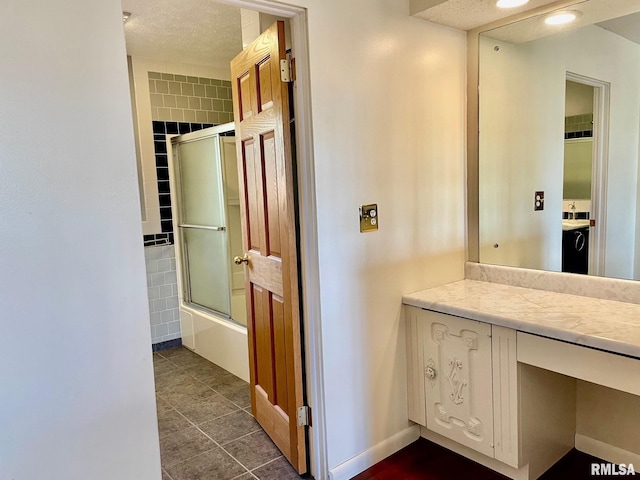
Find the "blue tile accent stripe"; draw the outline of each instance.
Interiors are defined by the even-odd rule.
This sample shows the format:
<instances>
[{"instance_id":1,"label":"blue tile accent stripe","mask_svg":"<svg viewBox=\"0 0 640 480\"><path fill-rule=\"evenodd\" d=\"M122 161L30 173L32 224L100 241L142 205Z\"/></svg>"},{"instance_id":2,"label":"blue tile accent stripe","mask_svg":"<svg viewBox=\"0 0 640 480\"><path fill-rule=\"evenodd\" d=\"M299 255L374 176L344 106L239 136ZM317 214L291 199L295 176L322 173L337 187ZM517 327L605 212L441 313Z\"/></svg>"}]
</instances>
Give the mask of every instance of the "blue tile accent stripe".
<instances>
[{"instance_id":1,"label":"blue tile accent stripe","mask_svg":"<svg viewBox=\"0 0 640 480\"><path fill-rule=\"evenodd\" d=\"M180 337L176 339L170 340L153 344L152 345L152 352L155 352L168 349L170 348L179 347L182 345L182 341Z\"/></svg>"}]
</instances>

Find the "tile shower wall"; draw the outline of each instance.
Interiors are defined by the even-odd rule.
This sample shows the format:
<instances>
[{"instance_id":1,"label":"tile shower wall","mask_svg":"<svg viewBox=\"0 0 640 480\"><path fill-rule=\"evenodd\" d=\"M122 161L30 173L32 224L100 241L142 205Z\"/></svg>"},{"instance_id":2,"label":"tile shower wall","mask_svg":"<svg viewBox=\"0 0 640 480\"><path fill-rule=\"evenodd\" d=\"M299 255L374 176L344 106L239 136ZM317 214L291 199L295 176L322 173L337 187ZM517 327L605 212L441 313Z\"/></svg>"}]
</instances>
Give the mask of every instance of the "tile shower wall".
<instances>
[{"instance_id":1,"label":"tile shower wall","mask_svg":"<svg viewBox=\"0 0 640 480\"><path fill-rule=\"evenodd\" d=\"M231 98L231 85L230 81L155 72L149 72L149 85L153 120L221 124L233 121L233 106Z\"/></svg>"},{"instance_id":2,"label":"tile shower wall","mask_svg":"<svg viewBox=\"0 0 640 480\"><path fill-rule=\"evenodd\" d=\"M180 338L180 325L178 303L178 293L175 252L173 245L145 247L145 255L147 275L148 294L151 325L152 344Z\"/></svg>"},{"instance_id":3,"label":"tile shower wall","mask_svg":"<svg viewBox=\"0 0 640 480\"><path fill-rule=\"evenodd\" d=\"M584 114L565 117L565 139L592 137L593 135L593 114Z\"/></svg>"},{"instance_id":4,"label":"tile shower wall","mask_svg":"<svg viewBox=\"0 0 640 480\"><path fill-rule=\"evenodd\" d=\"M151 316L152 344L180 338L180 329L175 261L174 239L167 152L166 135L190 133L219 124L233 122L233 106L231 98L231 85L229 81L149 71L148 75L153 125L154 142L161 225L161 232L144 236L147 271L149 305Z\"/></svg>"}]
</instances>

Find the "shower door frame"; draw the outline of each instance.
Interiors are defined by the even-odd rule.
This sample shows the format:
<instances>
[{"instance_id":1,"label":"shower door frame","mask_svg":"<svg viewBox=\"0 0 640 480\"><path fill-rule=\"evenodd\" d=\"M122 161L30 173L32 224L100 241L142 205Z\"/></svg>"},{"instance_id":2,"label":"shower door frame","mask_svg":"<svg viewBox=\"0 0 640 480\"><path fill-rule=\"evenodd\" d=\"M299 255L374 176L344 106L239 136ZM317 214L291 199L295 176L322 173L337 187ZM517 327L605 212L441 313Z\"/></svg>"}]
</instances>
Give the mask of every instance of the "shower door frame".
<instances>
[{"instance_id":1,"label":"shower door frame","mask_svg":"<svg viewBox=\"0 0 640 480\"><path fill-rule=\"evenodd\" d=\"M232 318L232 277L233 273L230 264L227 270L227 293L229 309L229 315L192 301L190 279L188 264L188 248L183 232L183 228L194 228L211 229L204 226L200 227L186 226L178 222L184 218L182 195L182 184L181 163L179 159L179 144L202 140L207 138L216 137L215 148L220 161L222 198L221 202L224 227L222 232L227 239L224 243L223 254L227 262L230 262L229 247L228 215L225 191L227 182L220 142L221 135L235 130L234 122L220 125L185 134L168 136L167 143L171 145L171 160L173 165L171 178L172 206L172 214L174 221L174 243L178 244L181 261L180 269L182 302L189 307L198 310L202 310L215 316L222 317L235 325L246 328Z\"/></svg>"}]
</instances>

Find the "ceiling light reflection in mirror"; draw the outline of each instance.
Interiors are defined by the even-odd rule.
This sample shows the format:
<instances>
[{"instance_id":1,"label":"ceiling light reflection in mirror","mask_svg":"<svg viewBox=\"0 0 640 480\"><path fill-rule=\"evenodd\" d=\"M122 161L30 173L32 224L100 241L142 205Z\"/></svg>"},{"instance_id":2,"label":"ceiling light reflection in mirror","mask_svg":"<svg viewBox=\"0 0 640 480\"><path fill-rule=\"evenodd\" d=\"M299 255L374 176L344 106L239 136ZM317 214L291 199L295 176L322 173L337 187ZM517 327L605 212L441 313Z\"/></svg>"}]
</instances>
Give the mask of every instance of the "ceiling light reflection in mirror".
<instances>
[{"instance_id":1,"label":"ceiling light reflection in mirror","mask_svg":"<svg viewBox=\"0 0 640 480\"><path fill-rule=\"evenodd\" d=\"M570 7L583 13L574 23L551 27L537 17L496 29L480 36L479 91L479 242L480 262L485 263L562 272L563 252L563 214L567 216L570 203L563 196L565 137L566 130L565 95L568 73L585 82L594 81L610 91L610 105L604 118L609 130L597 141L608 162L599 194L603 209L590 233L602 236L603 268L597 273L616 278L640 279L640 233L636 234L640 216L639 161L640 129L640 40L629 40L640 28L629 27L629 19L613 20L614 17L636 13L636 25L640 25L640 3L636 0L592 0ZM535 191L545 194L544 211L534 211Z\"/></svg>"},{"instance_id":2,"label":"ceiling light reflection in mirror","mask_svg":"<svg viewBox=\"0 0 640 480\"><path fill-rule=\"evenodd\" d=\"M561 25L573 22L583 14L579 11L562 11L558 12L555 12L546 16L543 21L548 25L554 26L555 25Z\"/></svg>"}]
</instances>

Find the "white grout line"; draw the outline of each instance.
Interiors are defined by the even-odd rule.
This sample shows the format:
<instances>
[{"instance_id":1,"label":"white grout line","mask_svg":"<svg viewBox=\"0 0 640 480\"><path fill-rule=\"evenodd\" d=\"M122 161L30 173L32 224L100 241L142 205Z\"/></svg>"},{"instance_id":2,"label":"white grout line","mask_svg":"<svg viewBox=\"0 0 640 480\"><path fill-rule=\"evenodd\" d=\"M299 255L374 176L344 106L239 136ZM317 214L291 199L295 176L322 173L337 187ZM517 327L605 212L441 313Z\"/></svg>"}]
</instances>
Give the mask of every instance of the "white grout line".
<instances>
[{"instance_id":1,"label":"white grout line","mask_svg":"<svg viewBox=\"0 0 640 480\"><path fill-rule=\"evenodd\" d=\"M282 455L279 456L263 464L252 469L251 472L255 471L278 460L285 457Z\"/></svg>"},{"instance_id":2,"label":"white grout line","mask_svg":"<svg viewBox=\"0 0 640 480\"><path fill-rule=\"evenodd\" d=\"M258 425L258 429L252 431L234 439L224 443L220 445L228 445L236 441L244 438L256 433L256 432L263 431L264 431L260 425Z\"/></svg>"},{"instance_id":3,"label":"white grout line","mask_svg":"<svg viewBox=\"0 0 640 480\"><path fill-rule=\"evenodd\" d=\"M186 420L201 433L207 437L212 442L246 470L246 472L238 476L239 477L248 473L254 478L256 478L252 471L236 458L218 442L201 429L198 424L196 424L182 413L169 401L156 391L156 395L165 402L176 412ZM208 385L189 372L183 367L172 362L169 358L162 356L159 352L155 352L175 366L181 371L187 374L197 382L207 387L222 397L230 403L238 407L238 410L216 417L207 420L205 423L242 411L247 413L247 409L251 406L244 408L232 401L212 387ZM242 438L244 438L263 430L259 425L258 429L226 443L223 445L228 445ZM209 449L173 465L173 467L186 462L213 449ZM260 468L282 457L282 455L254 468L253 470ZM175 372L167 372L168 375ZM176 433L176 431L166 436Z\"/></svg>"},{"instance_id":4,"label":"white grout line","mask_svg":"<svg viewBox=\"0 0 640 480\"><path fill-rule=\"evenodd\" d=\"M173 477L163 468L162 467L162 472L168 477L169 477L170 480L173 480Z\"/></svg>"},{"instance_id":5,"label":"white grout line","mask_svg":"<svg viewBox=\"0 0 640 480\"><path fill-rule=\"evenodd\" d=\"M242 474L233 478L232 480L240 479L241 478L248 474L249 474L249 478L257 479L256 478L251 472L246 472Z\"/></svg>"},{"instance_id":6,"label":"white grout line","mask_svg":"<svg viewBox=\"0 0 640 480\"><path fill-rule=\"evenodd\" d=\"M196 426L201 433L202 433L213 442L224 452L245 469L245 471L250 473L250 470L241 462L236 458L228 451L221 445L198 427ZM244 475L244 472L243 474L240 475Z\"/></svg>"}]
</instances>

